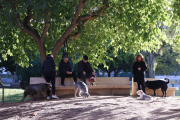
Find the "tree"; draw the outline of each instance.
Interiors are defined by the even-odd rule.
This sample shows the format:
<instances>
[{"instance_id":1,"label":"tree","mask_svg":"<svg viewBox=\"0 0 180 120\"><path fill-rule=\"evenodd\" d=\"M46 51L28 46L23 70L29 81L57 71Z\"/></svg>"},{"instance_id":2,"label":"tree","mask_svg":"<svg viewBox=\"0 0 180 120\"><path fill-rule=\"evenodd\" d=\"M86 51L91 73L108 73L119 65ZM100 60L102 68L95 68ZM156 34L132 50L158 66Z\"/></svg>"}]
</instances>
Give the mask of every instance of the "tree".
<instances>
[{"instance_id":1,"label":"tree","mask_svg":"<svg viewBox=\"0 0 180 120\"><path fill-rule=\"evenodd\" d=\"M100 63L104 63L103 59L106 58L105 53L107 50L106 46L110 44L115 48L113 53L116 55L119 48L126 52L126 51L135 52L145 49L150 51L156 48L150 48L152 39L158 35L160 31L156 25L157 21L162 21L167 24L171 21L169 8L169 3L165 0L160 0L156 1L152 0L142 0L138 1L128 0L77 0L52 0L54 1L46 0L17 0L19 1L2 0L0 7L0 46L2 49L0 52L4 55L8 55L13 56L14 60L22 66L29 66L29 60L28 56L32 56L32 60L38 54L40 53L41 61L44 61L47 53L52 53L55 58L58 59L58 51L67 40L68 44L68 49L73 61L76 62L81 58L83 54L87 54L91 58L91 62L97 65ZM80 53L80 57L76 59L75 53ZM111 43L105 41L111 37ZM158 45L158 39L153 41Z\"/></svg>"},{"instance_id":2,"label":"tree","mask_svg":"<svg viewBox=\"0 0 180 120\"><path fill-rule=\"evenodd\" d=\"M16 70L16 65L14 60L13 57L12 57L8 55L6 59L4 60L2 55L0 55L0 68L4 67L6 72L9 71L12 73L10 74L14 74L14 73ZM0 72L2 72L1 69Z\"/></svg>"},{"instance_id":3,"label":"tree","mask_svg":"<svg viewBox=\"0 0 180 120\"><path fill-rule=\"evenodd\" d=\"M163 52L160 56L157 57L156 62L157 63L156 70L156 74L165 75L179 75L180 73L180 65L177 60L180 55L179 52L177 52L173 51L173 45L166 45Z\"/></svg>"},{"instance_id":4,"label":"tree","mask_svg":"<svg viewBox=\"0 0 180 120\"><path fill-rule=\"evenodd\" d=\"M117 77L119 72L123 70L124 71L132 71L132 67L135 59L135 56L132 54L126 53L121 50L118 50L118 52L117 56L114 56L113 52L112 51L112 47L109 47L109 50L107 51L108 55L107 53L108 56L106 57L110 58L108 60L107 58L103 60L106 61L106 64L101 64L97 67L103 71L107 72L108 73L108 77L110 77L110 73L113 72L114 72L114 76Z\"/></svg>"},{"instance_id":5,"label":"tree","mask_svg":"<svg viewBox=\"0 0 180 120\"><path fill-rule=\"evenodd\" d=\"M155 78L155 74L156 66L157 65L156 62L156 58L163 53L164 49L167 44L170 45L172 45L174 41L173 38L177 35L176 31L176 27L175 25L167 26L166 26L162 23L160 23L160 27L159 28L161 31L161 35L164 34L163 36L164 36L163 40L161 37L160 40L158 41L161 41L161 45L160 43L159 46L156 50L157 51L150 51L152 52L147 51L143 53L145 53L145 57L148 63L149 73L149 77L151 78ZM160 37L156 38L157 39L159 39L159 38Z\"/></svg>"}]
</instances>

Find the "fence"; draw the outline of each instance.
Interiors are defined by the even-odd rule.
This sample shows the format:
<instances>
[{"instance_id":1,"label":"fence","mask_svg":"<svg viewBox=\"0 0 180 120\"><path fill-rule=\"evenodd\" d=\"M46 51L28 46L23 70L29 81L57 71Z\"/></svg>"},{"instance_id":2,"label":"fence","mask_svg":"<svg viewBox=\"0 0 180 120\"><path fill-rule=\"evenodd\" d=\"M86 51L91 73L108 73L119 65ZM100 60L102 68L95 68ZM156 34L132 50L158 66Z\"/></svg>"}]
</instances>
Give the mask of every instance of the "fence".
<instances>
[{"instance_id":1,"label":"fence","mask_svg":"<svg viewBox=\"0 0 180 120\"><path fill-rule=\"evenodd\" d=\"M18 87L4 86L0 86L0 103L5 102L11 102L9 103L14 102L20 102L22 98L23 94L24 91Z\"/></svg>"}]
</instances>

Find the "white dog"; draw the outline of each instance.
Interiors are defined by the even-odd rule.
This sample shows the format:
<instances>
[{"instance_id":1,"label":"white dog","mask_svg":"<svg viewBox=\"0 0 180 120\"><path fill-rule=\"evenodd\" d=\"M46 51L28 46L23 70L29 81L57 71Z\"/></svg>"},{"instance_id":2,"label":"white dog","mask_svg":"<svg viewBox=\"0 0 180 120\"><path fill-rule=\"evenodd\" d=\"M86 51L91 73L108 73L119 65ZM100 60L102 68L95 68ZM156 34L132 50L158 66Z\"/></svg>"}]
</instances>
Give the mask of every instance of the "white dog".
<instances>
[{"instance_id":1,"label":"white dog","mask_svg":"<svg viewBox=\"0 0 180 120\"><path fill-rule=\"evenodd\" d=\"M142 90L138 90L137 93L137 94L141 96L136 99L143 100L151 100L151 96L150 95L146 95Z\"/></svg>"}]
</instances>

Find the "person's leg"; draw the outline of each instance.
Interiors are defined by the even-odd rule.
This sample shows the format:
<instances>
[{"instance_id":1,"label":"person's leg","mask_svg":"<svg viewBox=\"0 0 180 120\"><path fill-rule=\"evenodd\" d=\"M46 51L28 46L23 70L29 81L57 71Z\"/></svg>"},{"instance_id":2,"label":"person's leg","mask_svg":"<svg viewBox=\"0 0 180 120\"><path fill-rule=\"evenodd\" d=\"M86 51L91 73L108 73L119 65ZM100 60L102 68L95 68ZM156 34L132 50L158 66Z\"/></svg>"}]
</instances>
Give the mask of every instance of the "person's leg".
<instances>
[{"instance_id":1,"label":"person's leg","mask_svg":"<svg viewBox=\"0 0 180 120\"><path fill-rule=\"evenodd\" d=\"M47 83L51 83L50 82L49 74L48 73L44 75L44 77ZM50 90L47 90L47 96L50 96Z\"/></svg>"},{"instance_id":2,"label":"person's leg","mask_svg":"<svg viewBox=\"0 0 180 120\"><path fill-rule=\"evenodd\" d=\"M82 79L85 84L87 85L86 82L86 78L84 74L83 73L79 73L78 76L78 78Z\"/></svg>"},{"instance_id":3,"label":"person's leg","mask_svg":"<svg viewBox=\"0 0 180 120\"><path fill-rule=\"evenodd\" d=\"M74 80L74 82L77 82L77 77L75 72L72 72L72 76Z\"/></svg>"},{"instance_id":4,"label":"person's leg","mask_svg":"<svg viewBox=\"0 0 180 120\"><path fill-rule=\"evenodd\" d=\"M65 77L66 77L66 73L60 73L61 75L61 85L64 85Z\"/></svg>"},{"instance_id":5,"label":"person's leg","mask_svg":"<svg viewBox=\"0 0 180 120\"><path fill-rule=\"evenodd\" d=\"M52 94L55 95L55 73L53 71L51 74L51 78L52 90Z\"/></svg>"},{"instance_id":6,"label":"person's leg","mask_svg":"<svg viewBox=\"0 0 180 120\"><path fill-rule=\"evenodd\" d=\"M138 90L141 90L140 84L141 86L140 82L137 82L138 88Z\"/></svg>"},{"instance_id":7,"label":"person's leg","mask_svg":"<svg viewBox=\"0 0 180 120\"><path fill-rule=\"evenodd\" d=\"M146 94L145 89L145 87L144 82L141 82L141 86L144 93Z\"/></svg>"}]
</instances>

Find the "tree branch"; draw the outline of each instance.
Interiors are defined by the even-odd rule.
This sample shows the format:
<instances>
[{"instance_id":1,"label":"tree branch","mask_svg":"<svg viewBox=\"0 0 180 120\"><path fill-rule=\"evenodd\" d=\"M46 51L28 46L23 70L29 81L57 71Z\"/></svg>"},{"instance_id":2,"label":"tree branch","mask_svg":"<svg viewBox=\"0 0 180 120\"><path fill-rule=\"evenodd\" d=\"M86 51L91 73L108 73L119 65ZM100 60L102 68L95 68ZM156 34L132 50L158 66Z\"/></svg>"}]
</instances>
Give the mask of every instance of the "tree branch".
<instances>
[{"instance_id":1,"label":"tree branch","mask_svg":"<svg viewBox=\"0 0 180 120\"><path fill-rule=\"evenodd\" d=\"M79 4L76 9L76 12L74 16L74 19L72 19L71 24L68 28L64 33L61 38L57 41L55 45L52 53L54 56L55 58L57 51L58 53L59 48L61 48L61 47L68 36L74 29L76 26L76 22L81 12L82 7L86 4L88 0L83 0L85 1L79 0Z\"/></svg>"},{"instance_id":2,"label":"tree branch","mask_svg":"<svg viewBox=\"0 0 180 120\"><path fill-rule=\"evenodd\" d=\"M88 14L80 16L79 16L78 20L76 21L80 20L78 21L81 21L82 25L81 23L81 26L84 26L86 22L87 23L89 20L93 20L98 18L102 13L104 8L108 8L111 7L107 4L108 0L104 0L103 2L104 6L99 9L99 10L95 12L93 11L91 14L87 15ZM76 39L77 38L81 35L80 31L81 29L79 24L77 23L76 26L78 27L78 31L76 32L72 35L68 35L67 39L65 40L70 41L68 40L72 38L72 37Z\"/></svg>"},{"instance_id":3,"label":"tree branch","mask_svg":"<svg viewBox=\"0 0 180 120\"><path fill-rule=\"evenodd\" d=\"M46 8L45 12L46 12L45 25L42 35L40 39L43 43L45 37L47 33L49 28L49 24L48 20L49 16L49 12Z\"/></svg>"},{"instance_id":4,"label":"tree branch","mask_svg":"<svg viewBox=\"0 0 180 120\"><path fill-rule=\"evenodd\" d=\"M17 26L26 33L34 38L34 39L37 43L39 39L40 39L38 35L37 37L37 35L33 33L34 32L29 29L31 28L26 27L28 26L23 25L20 19L20 17L19 13L15 13L17 12L16 7L16 0L14 0L14 5L12 7L14 11L15 18L17 22Z\"/></svg>"}]
</instances>

